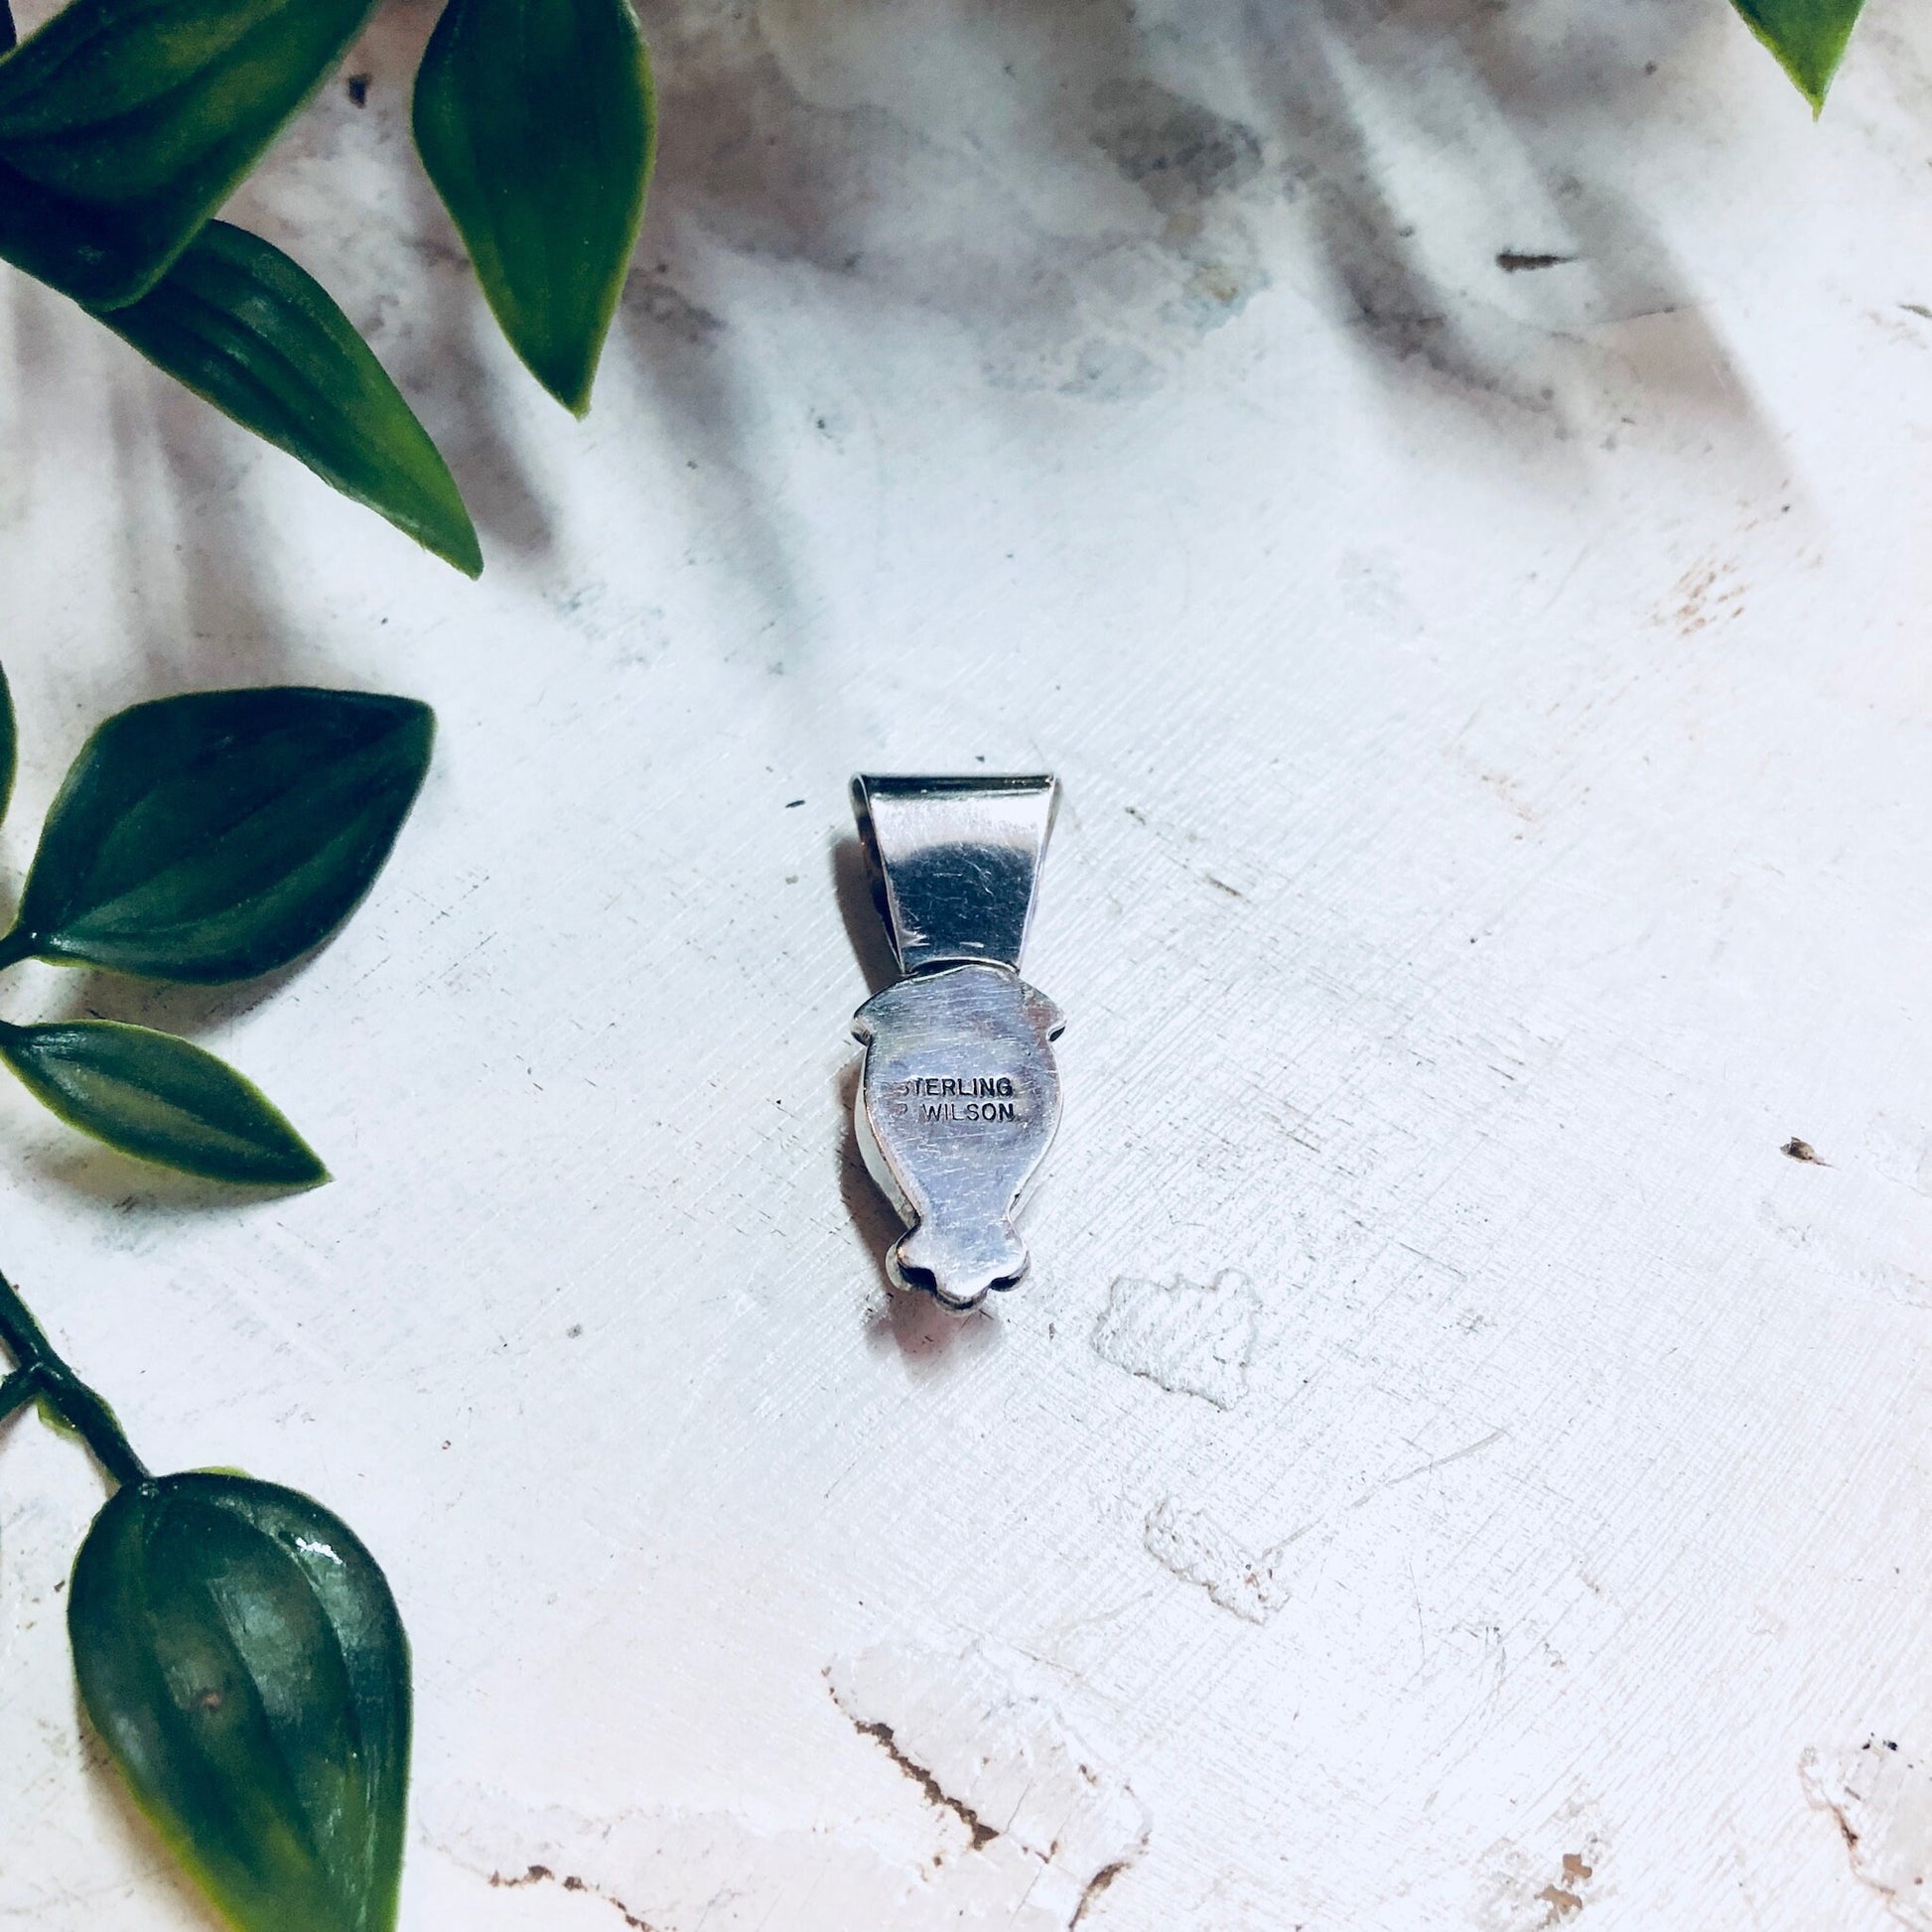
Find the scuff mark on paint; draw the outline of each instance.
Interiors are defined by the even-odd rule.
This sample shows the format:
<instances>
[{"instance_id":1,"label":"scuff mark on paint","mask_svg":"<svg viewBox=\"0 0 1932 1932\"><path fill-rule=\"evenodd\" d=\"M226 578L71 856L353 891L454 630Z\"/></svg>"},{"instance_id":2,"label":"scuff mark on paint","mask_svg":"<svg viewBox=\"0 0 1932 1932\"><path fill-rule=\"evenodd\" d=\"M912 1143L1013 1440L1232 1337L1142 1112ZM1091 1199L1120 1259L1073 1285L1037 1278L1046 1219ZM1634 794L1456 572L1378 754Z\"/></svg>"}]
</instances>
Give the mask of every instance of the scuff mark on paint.
<instances>
[{"instance_id":1,"label":"scuff mark on paint","mask_svg":"<svg viewBox=\"0 0 1932 1932\"><path fill-rule=\"evenodd\" d=\"M1289 1549L1306 1530L1257 1555L1244 1549L1203 1510L1190 1509L1170 1496L1158 1502L1147 1518L1144 1543L1150 1554L1179 1578L1203 1587L1214 1603L1253 1623L1263 1624L1290 1599L1291 1588L1282 1574Z\"/></svg>"},{"instance_id":2,"label":"scuff mark on paint","mask_svg":"<svg viewBox=\"0 0 1932 1932\"><path fill-rule=\"evenodd\" d=\"M1498 1427L1490 1431L1480 1439L1459 1449L1384 1479L1371 1490L1356 1498L1349 1507L1358 1509L1367 1505L1379 1494L1476 1454L1504 1439L1508 1432Z\"/></svg>"}]
</instances>

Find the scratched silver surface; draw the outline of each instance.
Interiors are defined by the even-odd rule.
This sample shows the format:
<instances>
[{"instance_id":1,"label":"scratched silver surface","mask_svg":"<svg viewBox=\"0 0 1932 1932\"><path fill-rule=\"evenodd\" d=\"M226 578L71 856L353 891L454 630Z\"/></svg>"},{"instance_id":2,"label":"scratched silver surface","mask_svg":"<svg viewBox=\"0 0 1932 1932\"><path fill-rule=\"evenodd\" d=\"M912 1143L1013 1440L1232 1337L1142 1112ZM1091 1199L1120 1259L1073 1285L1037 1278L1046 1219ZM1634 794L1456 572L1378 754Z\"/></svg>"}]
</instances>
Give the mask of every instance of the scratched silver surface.
<instances>
[{"instance_id":1,"label":"scratched silver surface","mask_svg":"<svg viewBox=\"0 0 1932 1932\"><path fill-rule=\"evenodd\" d=\"M858 1138L870 1172L909 1225L889 1256L889 1266L901 1285L929 1290L947 1308L964 1311L980 1305L990 1290L1012 1288L1026 1272L1029 1254L1013 1219L1053 1139L1061 1108L1058 1074L1049 1043L1065 1024L1054 1004L1008 967L968 964L898 982L876 995L855 1016L854 1032L868 1046L855 1111Z\"/></svg>"}]
</instances>

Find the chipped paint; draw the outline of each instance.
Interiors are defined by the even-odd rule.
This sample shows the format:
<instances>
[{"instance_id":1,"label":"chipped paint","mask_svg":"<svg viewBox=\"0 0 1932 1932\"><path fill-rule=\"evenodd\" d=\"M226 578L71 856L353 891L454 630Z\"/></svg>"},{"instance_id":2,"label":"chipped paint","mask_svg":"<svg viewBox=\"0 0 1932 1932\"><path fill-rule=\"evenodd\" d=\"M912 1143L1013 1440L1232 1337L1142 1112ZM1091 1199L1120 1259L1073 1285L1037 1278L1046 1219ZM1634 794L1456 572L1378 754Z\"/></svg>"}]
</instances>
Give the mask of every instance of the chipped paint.
<instances>
[{"instance_id":1,"label":"chipped paint","mask_svg":"<svg viewBox=\"0 0 1932 1932\"><path fill-rule=\"evenodd\" d=\"M1799 1778L1809 1804L1832 1815L1844 1840L1854 1875L1881 1895L1892 1915L1912 1932L1932 1932L1932 1769L1916 1751L1895 1739L1872 1736L1855 1750L1808 1747L1800 1759Z\"/></svg>"},{"instance_id":2,"label":"chipped paint","mask_svg":"<svg viewBox=\"0 0 1932 1932\"><path fill-rule=\"evenodd\" d=\"M1550 1928L1586 1928L1596 1916L1590 1909L1610 1895L1606 1871L1607 1841L1594 1800L1573 1797L1529 1837L1498 1840L1481 1856L1469 1919L1476 1932L1550 1932Z\"/></svg>"},{"instance_id":3,"label":"chipped paint","mask_svg":"<svg viewBox=\"0 0 1932 1932\"><path fill-rule=\"evenodd\" d=\"M942 1897L966 1910L1012 1900L1011 1888L988 1882L978 1873L925 1874L912 1863L884 1857L858 1833L764 1826L736 1811L638 1807L596 1818L572 1807L535 1805L495 1789L458 1784L445 1788L426 1809L422 1831L430 1846L497 1889L562 1890L604 1902L619 1921L658 1932L738 1932L805 1907L844 1915L819 1922L879 1928L879 1932L921 1932ZM1027 1932L1049 1932L1043 1920Z\"/></svg>"},{"instance_id":4,"label":"chipped paint","mask_svg":"<svg viewBox=\"0 0 1932 1932\"><path fill-rule=\"evenodd\" d=\"M1015 1853L1035 1867L1024 1888L1028 1906L1059 1926L1072 1926L1090 1897L1109 1887L1148 1845L1149 1815L1123 1777L1105 1767L1044 1696L992 1663L977 1645L953 1656L914 1647L879 1646L837 1661L825 1673L835 1701L862 1734L880 1740L933 1805L958 1817L968 1827L971 1853L1005 1862Z\"/></svg>"},{"instance_id":5,"label":"chipped paint","mask_svg":"<svg viewBox=\"0 0 1932 1932\"><path fill-rule=\"evenodd\" d=\"M748 1810L636 1807L600 1819L565 1805L532 1805L499 1790L464 1785L431 1802L425 1832L435 1847L498 1890L553 1886L604 1901L629 1925L653 1932L730 1932L797 1922L808 1901L812 1924L880 1932L923 1932L938 1925L997 1924L1011 1932L1069 1932L1121 1879L1149 1845L1149 1816L1124 1779L1104 1766L1041 1690L992 1663L977 1646L954 1655L887 1645L840 1659L825 1672L834 1700L852 1726L856 1749L882 1749L917 1790L929 1829L907 1842L857 1819L837 1825L786 1823Z\"/></svg>"}]
</instances>

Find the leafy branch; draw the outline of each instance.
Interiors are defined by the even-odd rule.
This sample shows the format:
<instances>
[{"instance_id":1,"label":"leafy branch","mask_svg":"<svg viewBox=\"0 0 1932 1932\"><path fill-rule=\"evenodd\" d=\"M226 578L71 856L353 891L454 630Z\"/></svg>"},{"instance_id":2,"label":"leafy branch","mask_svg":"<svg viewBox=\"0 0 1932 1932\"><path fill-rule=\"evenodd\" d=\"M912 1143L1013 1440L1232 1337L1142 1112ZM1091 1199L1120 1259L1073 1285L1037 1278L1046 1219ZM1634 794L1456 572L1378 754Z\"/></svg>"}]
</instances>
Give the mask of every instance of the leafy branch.
<instances>
[{"instance_id":1,"label":"leafy branch","mask_svg":"<svg viewBox=\"0 0 1932 1932\"><path fill-rule=\"evenodd\" d=\"M32 1402L39 1402L46 1416L78 1434L115 1484L133 1484L147 1480L148 1469L133 1450L114 1413L93 1390L79 1380L58 1355L14 1288L0 1276L0 1342L16 1366L0 1384L0 1421Z\"/></svg>"},{"instance_id":2,"label":"leafy branch","mask_svg":"<svg viewBox=\"0 0 1932 1932\"><path fill-rule=\"evenodd\" d=\"M165 1845L238 1932L390 1932L396 1922L412 1719L408 1644L390 1589L374 1560L342 1520L300 1492L224 1471L150 1475L107 1403L59 1356L12 1284L0 1277L0 1343L15 1366L0 1384L0 1421L36 1402L49 1422L78 1434L117 1488L96 1516L75 1560L69 1599L69 1633L82 1705L118 1771Z\"/></svg>"},{"instance_id":3,"label":"leafy branch","mask_svg":"<svg viewBox=\"0 0 1932 1932\"><path fill-rule=\"evenodd\" d=\"M0 0L0 256L80 304L169 374L473 577L483 563L474 526L446 463L388 375L323 286L270 242L212 218L283 127L321 85L372 14L375 0L73 0L17 47L12 18ZM628 0L449 0L418 72L414 125L424 163L470 251L487 302L518 355L558 400L582 415L640 223L656 130L648 59Z\"/></svg>"},{"instance_id":4,"label":"leafy branch","mask_svg":"<svg viewBox=\"0 0 1932 1932\"><path fill-rule=\"evenodd\" d=\"M12 927L0 936L0 971L31 958L182 983L223 985L285 967L325 939L353 909L385 862L427 771L434 722L426 705L396 697L290 687L192 694L135 706L106 720L82 747L50 810ZM307 1186L328 1178L323 1164L284 1117L247 1079L202 1048L166 1033L107 1020L0 1026L0 1056L35 1096L69 1124L135 1157L218 1181ZM4 813L15 761L14 713L0 678L0 814Z\"/></svg>"}]
</instances>

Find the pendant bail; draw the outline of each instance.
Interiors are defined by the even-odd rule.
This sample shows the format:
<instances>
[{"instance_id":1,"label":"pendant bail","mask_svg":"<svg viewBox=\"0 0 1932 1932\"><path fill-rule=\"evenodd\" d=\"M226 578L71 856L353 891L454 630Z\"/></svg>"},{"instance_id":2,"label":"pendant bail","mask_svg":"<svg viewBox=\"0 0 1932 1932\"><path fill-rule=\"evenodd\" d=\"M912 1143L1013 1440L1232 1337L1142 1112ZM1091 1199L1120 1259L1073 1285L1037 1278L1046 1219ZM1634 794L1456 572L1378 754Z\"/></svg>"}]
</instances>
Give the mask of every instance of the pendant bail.
<instances>
[{"instance_id":1,"label":"pendant bail","mask_svg":"<svg viewBox=\"0 0 1932 1932\"><path fill-rule=\"evenodd\" d=\"M943 965L982 960L1018 969L1032 918L1038 876L1057 807L1058 780L1050 775L957 777L861 774L852 779L854 809L872 873L875 896L902 973L909 976Z\"/></svg>"}]
</instances>

